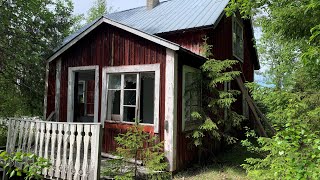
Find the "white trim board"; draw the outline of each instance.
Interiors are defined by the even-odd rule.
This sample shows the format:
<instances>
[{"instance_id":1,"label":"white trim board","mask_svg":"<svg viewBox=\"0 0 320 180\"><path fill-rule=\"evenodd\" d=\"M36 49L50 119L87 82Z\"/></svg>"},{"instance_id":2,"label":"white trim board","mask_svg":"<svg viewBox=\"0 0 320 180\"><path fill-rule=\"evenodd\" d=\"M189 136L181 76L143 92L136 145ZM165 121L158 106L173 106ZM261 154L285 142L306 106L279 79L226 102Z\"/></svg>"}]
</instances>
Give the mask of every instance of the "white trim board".
<instances>
[{"instance_id":1,"label":"white trim board","mask_svg":"<svg viewBox=\"0 0 320 180\"><path fill-rule=\"evenodd\" d=\"M177 150L177 97L178 79L177 81L178 75L178 61L177 54L173 51L167 48L166 53L166 70L165 75L166 79L165 84L165 120L164 143L164 150L167 158L169 162L169 171L176 171L176 164L177 158L176 160Z\"/></svg>"},{"instance_id":2,"label":"white trim board","mask_svg":"<svg viewBox=\"0 0 320 180\"><path fill-rule=\"evenodd\" d=\"M146 39L163 46L172 50L177 51L181 48L180 47L179 45L169 41L161 38L157 36L148 34L144 32L130 27L103 17L102 17L92 25L90 27L74 38L51 56L51 57L48 58L48 62L52 61L72 46L84 37L98 26L103 23L106 23L129 32Z\"/></svg>"},{"instance_id":3,"label":"white trim board","mask_svg":"<svg viewBox=\"0 0 320 180\"><path fill-rule=\"evenodd\" d=\"M102 93L101 108L101 121L105 120L108 121L107 118L107 99L108 81L109 79L107 74L120 73L133 73L150 72L154 72L155 74L155 79L154 100L154 124L153 122L154 129L154 133L159 133L159 121L160 99L160 64L152 64L148 65L136 65L122 66L108 67L104 67L102 70L102 92L106 93ZM147 125L151 125L153 124L149 124ZM120 122L123 123L123 121ZM123 84L123 79L122 82Z\"/></svg>"},{"instance_id":4,"label":"white trim board","mask_svg":"<svg viewBox=\"0 0 320 180\"><path fill-rule=\"evenodd\" d=\"M83 71L88 70L95 70L95 88L94 107L94 122L97 123L98 123L98 119L99 101L99 66L97 65L93 66L85 66L73 67L69 67L68 72L68 92L67 111L67 122L73 122L74 110L74 90L75 76L75 72Z\"/></svg>"}]
</instances>

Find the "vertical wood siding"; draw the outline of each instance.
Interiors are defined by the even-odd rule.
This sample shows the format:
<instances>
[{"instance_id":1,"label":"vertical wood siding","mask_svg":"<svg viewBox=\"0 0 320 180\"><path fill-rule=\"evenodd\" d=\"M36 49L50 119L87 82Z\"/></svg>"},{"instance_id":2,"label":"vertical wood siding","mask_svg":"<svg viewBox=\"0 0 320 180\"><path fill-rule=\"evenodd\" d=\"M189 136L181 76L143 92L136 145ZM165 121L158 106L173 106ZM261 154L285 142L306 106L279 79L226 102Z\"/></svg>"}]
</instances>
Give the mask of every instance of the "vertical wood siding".
<instances>
[{"instance_id":1,"label":"vertical wood siding","mask_svg":"<svg viewBox=\"0 0 320 180\"><path fill-rule=\"evenodd\" d=\"M60 120L66 122L67 120L68 73L68 67L84 66L99 65L99 86L100 90L99 99L99 121L104 121L100 119L101 112L100 108L102 94L101 90L102 84L102 68L110 66L135 65L142 64L151 64L160 63L160 100L159 135L161 140L163 140L164 126L164 113L165 105L164 101L165 93L165 72L166 48L149 41L145 39L132 34L125 31L106 24L102 24L73 46L60 56L62 61L61 70ZM117 126L111 126L107 122L105 124L103 148L106 152L115 150L113 137L120 133ZM146 129L153 132L153 127L151 127ZM53 82L49 80L49 84ZM51 99L47 101L55 101ZM88 112L90 108L88 104ZM111 144L108 148L107 146Z\"/></svg>"}]
</instances>

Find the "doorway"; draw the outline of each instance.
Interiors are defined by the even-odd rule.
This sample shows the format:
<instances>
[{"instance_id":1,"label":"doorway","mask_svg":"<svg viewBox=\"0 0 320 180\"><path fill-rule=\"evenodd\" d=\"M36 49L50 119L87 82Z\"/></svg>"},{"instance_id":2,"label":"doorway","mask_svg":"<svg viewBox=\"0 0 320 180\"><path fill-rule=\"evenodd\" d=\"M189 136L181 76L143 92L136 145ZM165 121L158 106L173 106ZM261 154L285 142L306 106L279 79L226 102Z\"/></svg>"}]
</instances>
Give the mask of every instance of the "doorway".
<instances>
[{"instance_id":1,"label":"doorway","mask_svg":"<svg viewBox=\"0 0 320 180\"><path fill-rule=\"evenodd\" d=\"M99 86L99 66L83 66L81 67L70 67L68 75L68 114L68 122L84 122L89 123L98 122L98 108Z\"/></svg>"}]
</instances>

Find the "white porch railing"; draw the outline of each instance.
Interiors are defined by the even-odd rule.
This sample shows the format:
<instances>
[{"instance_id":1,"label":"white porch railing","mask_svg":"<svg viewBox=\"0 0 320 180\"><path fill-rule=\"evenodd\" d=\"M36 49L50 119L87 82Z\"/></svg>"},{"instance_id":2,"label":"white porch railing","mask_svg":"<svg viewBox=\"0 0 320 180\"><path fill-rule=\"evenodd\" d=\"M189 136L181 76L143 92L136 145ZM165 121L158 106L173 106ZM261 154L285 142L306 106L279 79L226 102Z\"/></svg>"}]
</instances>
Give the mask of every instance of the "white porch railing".
<instances>
[{"instance_id":1,"label":"white porch railing","mask_svg":"<svg viewBox=\"0 0 320 180\"><path fill-rule=\"evenodd\" d=\"M6 148L7 152L14 152L19 151L33 153L41 157L48 159L51 163L51 167L42 171L42 174L47 178L72 179L91 179L95 180L100 178L100 155L101 125L98 123L75 123L55 122L39 121L20 119L9 119L7 146Z\"/></svg>"}]
</instances>

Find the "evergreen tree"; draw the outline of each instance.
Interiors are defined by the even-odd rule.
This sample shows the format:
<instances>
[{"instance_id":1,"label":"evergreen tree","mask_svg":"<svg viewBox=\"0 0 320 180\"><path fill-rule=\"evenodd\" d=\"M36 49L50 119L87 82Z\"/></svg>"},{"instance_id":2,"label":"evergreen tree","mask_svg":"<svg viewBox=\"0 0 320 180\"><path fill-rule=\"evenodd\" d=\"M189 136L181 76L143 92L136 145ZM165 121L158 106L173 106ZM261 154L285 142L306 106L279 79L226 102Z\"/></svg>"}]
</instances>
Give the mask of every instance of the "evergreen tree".
<instances>
[{"instance_id":1,"label":"evergreen tree","mask_svg":"<svg viewBox=\"0 0 320 180\"><path fill-rule=\"evenodd\" d=\"M191 87L186 87L188 91L192 91L195 88L199 88L203 87L203 96L202 109L199 111L193 111L191 115L193 119L198 121L196 128L186 135L191 138L194 146L198 147L199 163L204 151L212 151L212 149L207 149L208 145L205 143L206 139L211 141L220 141L227 142L227 144L231 144L235 143L237 139L234 130L241 127L241 123L245 118L241 115L237 114L232 108L232 104L237 100L237 96L241 94L240 91L229 89L223 89L224 84L232 82L236 77L240 75L240 71L234 71L233 68L237 65L238 61L234 60L222 60L208 59L205 64L202 64L203 80L197 81L203 85L196 83L191 85ZM205 36L203 46L202 44L203 55L207 57L211 57L211 50L212 46L207 44L207 39Z\"/></svg>"}]
</instances>

